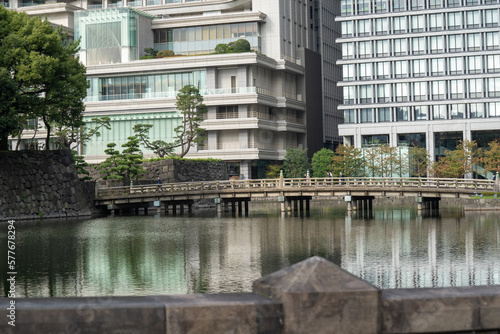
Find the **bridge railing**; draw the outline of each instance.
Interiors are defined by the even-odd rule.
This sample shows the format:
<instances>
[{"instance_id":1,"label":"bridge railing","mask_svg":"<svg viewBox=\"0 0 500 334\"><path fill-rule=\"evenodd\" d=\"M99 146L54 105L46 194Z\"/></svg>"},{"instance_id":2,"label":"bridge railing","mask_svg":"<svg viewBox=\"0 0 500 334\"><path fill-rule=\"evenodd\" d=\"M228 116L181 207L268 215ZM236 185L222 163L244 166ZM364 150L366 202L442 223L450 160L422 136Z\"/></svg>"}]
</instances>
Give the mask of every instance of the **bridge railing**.
<instances>
[{"instance_id":1,"label":"bridge railing","mask_svg":"<svg viewBox=\"0 0 500 334\"><path fill-rule=\"evenodd\" d=\"M485 191L494 189L494 181L489 180L467 179L429 178L400 178L394 177L390 178L374 177L335 177L333 178L295 178L273 179L239 180L210 181L179 183L157 184L104 188L98 189L98 197L120 196L132 194L165 193L192 193L227 190L238 189L267 189L271 190L274 189L307 188L311 190L330 187L351 189L352 188L370 187L387 189L400 188L466 189L470 190Z\"/></svg>"}]
</instances>

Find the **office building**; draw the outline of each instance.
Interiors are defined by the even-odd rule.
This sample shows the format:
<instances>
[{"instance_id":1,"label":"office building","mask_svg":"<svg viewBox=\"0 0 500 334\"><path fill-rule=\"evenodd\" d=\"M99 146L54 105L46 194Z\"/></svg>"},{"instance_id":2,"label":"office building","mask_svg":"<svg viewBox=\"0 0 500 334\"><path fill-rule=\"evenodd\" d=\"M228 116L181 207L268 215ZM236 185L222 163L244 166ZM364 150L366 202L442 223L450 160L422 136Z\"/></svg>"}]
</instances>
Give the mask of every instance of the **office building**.
<instances>
[{"instance_id":1,"label":"office building","mask_svg":"<svg viewBox=\"0 0 500 334\"><path fill-rule=\"evenodd\" d=\"M340 126L339 131L345 142L363 148L381 144L389 144L403 149L413 144L426 147L433 161L444 155L445 149L454 149L459 140L475 140L479 147L486 147L489 141L500 138L500 79L499 4L497 0L341 0L341 14L336 20L341 24L342 36L336 40L342 46L342 59L337 62L343 69L343 80L339 85L343 87L343 104L338 108L344 111L344 124Z\"/></svg>"}]
</instances>

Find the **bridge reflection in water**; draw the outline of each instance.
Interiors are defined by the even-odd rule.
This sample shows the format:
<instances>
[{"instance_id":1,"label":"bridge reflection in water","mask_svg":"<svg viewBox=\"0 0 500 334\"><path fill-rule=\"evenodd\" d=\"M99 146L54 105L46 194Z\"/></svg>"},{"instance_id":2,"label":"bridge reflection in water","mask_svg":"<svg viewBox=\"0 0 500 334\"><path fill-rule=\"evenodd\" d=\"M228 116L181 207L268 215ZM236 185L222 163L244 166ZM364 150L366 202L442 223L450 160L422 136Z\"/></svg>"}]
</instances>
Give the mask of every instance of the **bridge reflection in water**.
<instances>
[{"instance_id":1,"label":"bridge reflection in water","mask_svg":"<svg viewBox=\"0 0 500 334\"><path fill-rule=\"evenodd\" d=\"M382 288L452 286L500 284L500 219L497 215L484 213L463 216L457 211L444 211L439 218L419 217L415 209L380 208L374 210L374 219L369 220L348 216L345 208L312 207L311 217L276 216L276 205L254 208L249 218L224 215L220 218L198 215L187 217L140 216L107 218L73 222L45 222L34 229L30 224L19 224L16 228L19 245L16 261L19 265L17 284L19 296L153 295L158 294L236 292L251 290L252 282L256 279L314 255L320 255L333 261L352 273ZM0 289L2 295L6 296L7 286L3 285ZM5 235L0 234L0 243L7 239Z\"/></svg>"}]
</instances>

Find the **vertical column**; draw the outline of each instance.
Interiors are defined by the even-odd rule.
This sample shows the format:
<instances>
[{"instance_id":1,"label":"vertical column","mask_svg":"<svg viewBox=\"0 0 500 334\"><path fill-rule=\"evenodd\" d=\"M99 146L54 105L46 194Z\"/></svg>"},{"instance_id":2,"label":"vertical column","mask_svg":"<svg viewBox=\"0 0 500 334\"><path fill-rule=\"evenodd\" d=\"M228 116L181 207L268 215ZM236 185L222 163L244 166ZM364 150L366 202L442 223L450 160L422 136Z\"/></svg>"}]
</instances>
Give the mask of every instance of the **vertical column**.
<instances>
[{"instance_id":1,"label":"vertical column","mask_svg":"<svg viewBox=\"0 0 500 334\"><path fill-rule=\"evenodd\" d=\"M240 162L240 179L251 179L251 160L244 160Z\"/></svg>"},{"instance_id":2,"label":"vertical column","mask_svg":"<svg viewBox=\"0 0 500 334\"><path fill-rule=\"evenodd\" d=\"M300 212L303 213L304 211L304 201L303 199L299 199L300 207Z\"/></svg>"},{"instance_id":3,"label":"vertical column","mask_svg":"<svg viewBox=\"0 0 500 334\"><path fill-rule=\"evenodd\" d=\"M240 200L238 200L238 211L239 215L242 215L242 201Z\"/></svg>"},{"instance_id":4,"label":"vertical column","mask_svg":"<svg viewBox=\"0 0 500 334\"><path fill-rule=\"evenodd\" d=\"M245 200L245 215L248 216L249 210L249 201L247 200Z\"/></svg>"}]
</instances>

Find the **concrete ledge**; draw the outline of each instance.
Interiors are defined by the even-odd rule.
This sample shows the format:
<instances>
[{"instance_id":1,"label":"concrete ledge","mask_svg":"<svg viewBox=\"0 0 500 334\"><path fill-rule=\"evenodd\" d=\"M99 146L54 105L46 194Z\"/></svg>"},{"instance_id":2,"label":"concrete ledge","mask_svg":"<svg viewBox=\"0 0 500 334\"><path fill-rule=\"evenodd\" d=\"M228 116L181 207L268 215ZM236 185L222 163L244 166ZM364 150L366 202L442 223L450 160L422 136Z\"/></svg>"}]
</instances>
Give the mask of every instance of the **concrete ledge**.
<instances>
[{"instance_id":1,"label":"concrete ledge","mask_svg":"<svg viewBox=\"0 0 500 334\"><path fill-rule=\"evenodd\" d=\"M480 286L476 287L438 288L382 290L382 305L383 333L428 333L485 330L500 329L500 286Z\"/></svg>"},{"instance_id":2,"label":"concrete ledge","mask_svg":"<svg viewBox=\"0 0 500 334\"><path fill-rule=\"evenodd\" d=\"M323 258L313 257L254 281L254 293L128 297L58 298L24 298L15 300L15 327L8 325L10 298L0 298L0 333L12 334L53 333L145 333L149 334L206 333L255 333L260 334L283 333L317 334L326 333L477 333L500 333L500 285L471 287L380 290Z\"/></svg>"}]
</instances>

